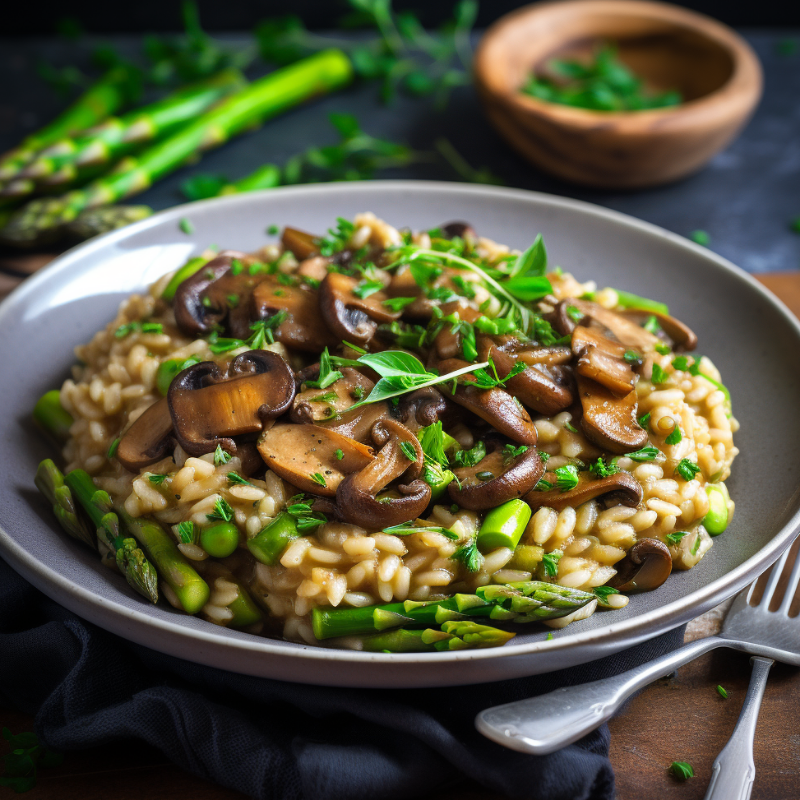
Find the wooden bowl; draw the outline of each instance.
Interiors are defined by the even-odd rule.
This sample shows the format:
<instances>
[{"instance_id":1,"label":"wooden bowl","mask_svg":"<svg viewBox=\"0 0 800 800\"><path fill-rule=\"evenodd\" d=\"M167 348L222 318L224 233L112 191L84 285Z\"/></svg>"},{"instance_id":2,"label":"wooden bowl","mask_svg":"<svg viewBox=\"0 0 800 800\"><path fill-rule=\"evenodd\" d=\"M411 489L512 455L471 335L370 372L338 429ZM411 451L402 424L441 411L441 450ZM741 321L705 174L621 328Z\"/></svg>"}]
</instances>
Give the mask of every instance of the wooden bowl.
<instances>
[{"instance_id":1,"label":"wooden bowl","mask_svg":"<svg viewBox=\"0 0 800 800\"><path fill-rule=\"evenodd\" d=\"M474 80L488 116L501 135L531 163L552 174L577 183L606 188L638 188L670 182L694 172L730 142L748 120L762 93L762 71L754 51L734 31L710 18L673 5L639 0L567 0L526 6L498 20L485 34L476 53ZM615 43L619 56L653 91L680 90L685 101L679 106L646 111L600 112L541 101L519 91L533 71L539 72L553 58L586 57L599 42Z\"/></svg>"}]
</instances>

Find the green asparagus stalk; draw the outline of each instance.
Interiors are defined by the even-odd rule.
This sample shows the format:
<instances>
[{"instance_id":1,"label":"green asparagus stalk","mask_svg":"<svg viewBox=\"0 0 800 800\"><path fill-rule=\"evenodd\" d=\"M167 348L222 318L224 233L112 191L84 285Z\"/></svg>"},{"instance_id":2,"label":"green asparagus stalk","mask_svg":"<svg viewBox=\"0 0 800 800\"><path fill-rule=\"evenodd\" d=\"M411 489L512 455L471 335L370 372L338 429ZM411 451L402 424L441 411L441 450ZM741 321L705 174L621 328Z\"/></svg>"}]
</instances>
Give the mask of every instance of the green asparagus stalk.
<instances>
[{"instance_id":1,"label":"green asparagus stalk","mask_svg":"<svg viewBox=\"0 0 800 800\"><path fill-rule=\"evenodd\" d=\"M469 620L444 622L439 630L431 629L417 630L397 629L362 638L362 647L363 651L396 653L413 652L428 652L495 647L501 646L517 634L490 626L482 625Z\"/></svg>"},{"instance_id":2,"label":"green asparagus stalk","mask_svg":"<svg viewBox=\"0 0 800 800\"><path fill-rule=\"evenodd\" d=\"M28 203L12 216L0 234L3 241L14 246L23 247L41 243L56 236L60 227L73 219L84 209L111 204L147 189L151 184L173 171L200 152L219 145L250 127L318 94L335 90L348 84L352 77L352 64L340 50L327 50L267 75L199 117L196 121L138 155L124 158L110 174L59 198L45 198Z\"/></svg>"},{"instance_id":3,"label":"green asparagus stalk","mask_svg":"<svg viewBox=\"0 0 800 800\"><path fill-rule=\"evenodd\" d=\"M77 216L75 220L65 225L63 231L65 236L74 241L84 241L91 238L126 226L152 215L154 211L147 205L118 205L88 209Z\"/></svg>"},{"instance_id":4,"label":"green asparagus stalk","mask_svg":"<svg viewBox=\"0 0 800 800\"><path fill-rule=\"evenodd\" d=\"M39 464L34 481L37 487L52 505L53 511L62 528L71 536L83 542L91 547L96 549L96 539L94 533L86 526L78 515L71 491L65 484L63 475L51 459L46 459Z\"/></svg>"},{"instance_id":5,"label":"green asparagus stalk","mask_svg":"<svg viewBox=\"0 0 800 800\"><path fill-rule=\"evenodd\" d=\"M130 100L135 75L129 67L117 65L91 87L60 115L49 124L27 137L15 148L0 158L0 180L6 180L17 174L21 166L29 162L38 151L64 138L97 124L108 116L114 113Z\"/></svg>"},{"instance_id":6,"label":"green asparagus stalk","mask_svg":"<svg viewBox=\"0 0 800 800\"><path fill-rule=\"evenodd\" d=\"M357 608L341 608L315 607L312 613L312 624L315 637L320 640L340 636L361 635L398 628L418 627L476 618L523 623L553 619L567 615L585 606L595 598L593 594L539 581L517 583L479 587L474 595L458 594L441 601L423 602L409 601Z\"/></svg>"},{"instance_id":7,"label":"green asparagus stalk","mask_svg":"<svg viewBox=\"0 0 800 800\"><path fill-rule=\"evenodd\" d=\"M188 200L197 200L277 187L281 182L281 169L275 164L265 164L250 174L236 181L230 182L223 176L199 174L193 175L181 184L181 191Z\"/></svg>"},{"instance_id":8,"label":"green asparagus stalk","mask_svg":"<svg viewBox=\"0 0 800 800\"><path fill-rule=\"evenodd\" d=\"M153 566L137 546L135 541L123 535L118 515L114 512L111 498L107 492L97 489L90 475L83 470L77 469L66 474L64 481L84 510L97 530L97 535L110 551L115 553L117 566L133 589L154 603L158 602L158 576Z\"/></svg>"},{"instance_id":9,"label":"green asparagus stalk","mask_svg":"<svg viewBox=\"0 0 800 800\"><path fill-rule=\"evenodd\" d=\"M159 575L174 592L184 610L190 614L197 614L207 602L210 595L209 587L179 550L174 540L164 530L158 522L143 518L134 518L123 509L118 509L118 513L126 529L138 542L148 557L155 565Z\"/></svg>"},{"instance_id":10,"label":"green asparagus stalk","mask_svg":"<svg viewBox=\"0 0 800 800\"><path fill-rule=\"evenodd\" d=\"M34 191L42 184L49 189L84 177L87 168L104 166L131 152L138 146L155 140L190 122L224 97L243 88L247 82L238 70L228 69L202 82L178 91L159 101L119 117L110 117L98 126L88 129L76 137L63 139L39 152L36 157L18 172L19 180L13 180L0 191L0 197L21 197Z\"/></svg>"},{"instance_id":11,"label":"green asparagus stalk","mask_svg":"<svg viewBox=\"0 0 800 800\"><path fill-rule=\"evenodd\" d=\"M61 446L68 440L70 427L73 423L73 417L61 406L59 390L52 390L47 392L39 399L34 407L33 416L35 423L47 433Z\"/></svg>"},{"instance_id":12,"label":"green asparagus stalk","mask_svg":"<svg viewBox=\"0 0 800 800\"><path fill-rule=\"evenodd\" d=\"M243 628L255 624L263 619L263 615L261 611L255 603L244 585L232 578L226 578L231 582L235 583L238 589L238 596L227 606L234 616L230 621L229 626L236 628Z\"/></svg>"}]
</instances>

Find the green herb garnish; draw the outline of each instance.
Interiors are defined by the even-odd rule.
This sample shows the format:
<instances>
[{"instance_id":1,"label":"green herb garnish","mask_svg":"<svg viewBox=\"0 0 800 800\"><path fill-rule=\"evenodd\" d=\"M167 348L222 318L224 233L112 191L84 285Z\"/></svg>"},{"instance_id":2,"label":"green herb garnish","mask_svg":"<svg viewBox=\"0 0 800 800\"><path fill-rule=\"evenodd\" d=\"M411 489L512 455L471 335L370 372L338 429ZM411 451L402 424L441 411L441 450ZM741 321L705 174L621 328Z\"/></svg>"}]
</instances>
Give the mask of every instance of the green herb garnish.
<instances>
[{"instance_id":1,"label":"green herb garnish","mask_svg":"<svg viewBox=\"0 0 800 800\"><path fill-rule=\"evenodd\" d=\"M694 777L693 767L687 762L674 761L670 766L669 769L672 775L678 780L682 782Z\"/></svg>"},{"instance_id":2,"label":"green herb garnish","mask_svg":"<svg viewBox=\"0 0 800 800\"><path fill-rule=\"evenodd\" d=\"M215 503L213 512L211 514L207 514L206 517L209 521L218 521L230 522L234 516L234 511L225 499L220 496Z\"/></svg>"},{"instance_id":3,"label":"green herb garnish","mask_svg":"<svg viewBox=\"0 0 800 800\"><path fill-rule=\"evenodd\" d=\"M325 477L319 472L315 472L310 474L309 476L313 482L325 488L327 485Z\"/></svg>"},{"instance_id":4,"label":"green herb garnish","mask_svg":"<svg viewBox=\"0 0 800 800\"><path fill-rule=\"evenodd\" d=\"M549 577L556 577L558 573L558 564L563 555L562 551L558 550L555 550L549 553L545 553L542 558L542 562L544 569L545 575Z\"/></svg>"},{"instance_id":5,"label":"green herb garnish","mask_svg":"<svg viewBox=\"0 0 800 800\"><path fill-rule=\"evenodd\" d=\"M469 572L474 573L479 571L483 563L484 559L477 546L477 538L475 537L466 544L457 549L450 557L462 564Z\"/></svg>"},{"instance_id":6,"label":"green herb garnish","mask_svg":"<svg viewBox=\"0 0 800 800\"><path fill-rule=\"evenodd\" d=\"M214 454L214 462L215 466L220 466L226 464L231 460L232 456L224 450L222 449L221 445L217 445Z\"/></svg>"},{"instance_id":7,"label":"green herb garnish","mask_svg":"<svg viewBox=\"0 0 800 800\"><path fill-rule=\"evenodd\" d=\"M189 235L195 232L194 226L188 218L182 217L179 221L179 227L181 231L185 234Z\"/></svg>"},{"instance_id":8,"label":"green herb garnish","mask_svg":"<svg viewBox=\"0 0 800 800\"><path fill-rule=\"evenodd\" d=\"M578 474L578 467L573 464L560 467L555 470L557 488L562 492L570 491L576 487L579 481Z\"/></svg>"},{"instance_id":9,"label":"green herb garnish","mask_svg":"<svg viewBox=\"0 0 800 800\"><path fill-rule=\"evenodd\" d=\"M693 479L697 473L701 471L701 469L698 465L687 458L682 458L676 467L675 472L681 476L684 480L689 481Z\"/></svg>"}]
</instances>

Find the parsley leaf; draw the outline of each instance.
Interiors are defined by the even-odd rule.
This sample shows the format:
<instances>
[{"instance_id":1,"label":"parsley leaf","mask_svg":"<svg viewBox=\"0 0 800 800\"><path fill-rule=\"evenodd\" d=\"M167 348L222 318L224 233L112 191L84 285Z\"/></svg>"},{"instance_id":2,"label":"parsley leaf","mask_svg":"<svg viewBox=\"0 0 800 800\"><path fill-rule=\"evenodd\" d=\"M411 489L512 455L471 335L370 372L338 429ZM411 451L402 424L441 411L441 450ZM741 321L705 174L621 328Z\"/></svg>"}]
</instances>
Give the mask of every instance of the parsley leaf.
<instances>
[{"instance_id":1,"label":"parsley leaf","mask_svg":"<svg viewBox=\"0 0 800 800\"><path fill-rule=\"evenodd\" d=\"M558 573L558 564L563 554L561 550L555 550L549 553L545 553L542 558L542 562L544 569L545 575L549 577L556 577Z\"/></svg>"},{"instance_id":2,"label":"parsley leaf","mask_svg":"<svg viewBox=\"0 0 800 800\"><path fill-rule=\"evenodd\" d=\"M728 693L726 689L720 685L717 685L716 688L717 693L724 699L728 699Z\"/></svg>"},{"instance_id":3,"label":"parsley leaf","mask_svg":"<svg viewBox=\"0 0 800 800\"><path fill-rule=\"evenodd\" d=\"M234 511L225 499L220 496L215 503L213 512L205 516L210 521L218 521L230 522L234 516Z\"/></svg>"},{"instance_id":4,"label":"parsley leaf","mask_svg":"<svg viewBox=\"0 0 800 800\"><path fill-rule=\"evenodd\" d=\"M607 463L601 456L597 460L590 465L589 470L594 477L599 479L611 476L619 472L619 469L613 461Z\"/></svg>"},{"instance_id":5,"label":"parsley leaf","mask_svg":"<svg viewBox=\"0 0 800 800\"><path fill-rule=\"evenodd\" d=\"M665 383L668 379L668 375L664 369L657 364L654 363L652 369L652 383L657 384L661 384Z\"/></svg>"},{"instance_id":6,"label":"parsley leaf","mask_svg":"<svg viewBox=\"0 0 800 800\"><path fill-rule=\"evenodd\" d=\"M404 455L411 461L416 462L417 460L417 455L416 451L414 447L409 441L404 441L400 443L400 447Z\"/></svg>"},{"instance_id":7,"label":"parsley leaf","mask_svg":"<svg viewBox=\"0 0 800 800\"><path fill-rule=\"evenodd\" d=\"M651 445L648 445L636 451L624 455L626 457L638 462L652 461L658 456L659 450L655 447Z\"/></svg>"},{"instance_id":8,"label":"parsley leaf","mask_svg":"<svg viewBox=\"0 0 800 800\"><path fill-rule=\"evenodd\" d=\"M325 488L327 485L325 478L321 473L317 472L309 474L309 476L313 482Z\"/></svg>"},{"instance_id":9,"label":"parsley leaf","mask_svg":"<svg viewBox=\"0 0 800 800\"><path fill-rule=\"evenodd\" d=\"M197 531L195 523L189 519L178 523L178 534L182 543L191 544L196 544L197 540Z\"/></svg>"},{"instance_id":10,"label":"parsley leaf","mask_svg":"<svg viewBox=\"0 0 800 800\"><path fill-rule=\"evenodd\" d=\"M215 466L220 466L226 464L231 460L232 456L224 450L222 449L221 445L217 445L216 449L214 453L214 462Z\"/></svg>"},{"instance_id":11,"label":"parsley leaf","mask_svg":"<svg viewBox=\"0 0 800 800\"><path fill-rule=\"evenodd\" d=\"M682 782L694 777L693 767L687 762L674 761L670 766L669 770L676 779Z\"/></svg>"},{"instance_id":12,"label":"parsley leaf","mask_svg":"<svg viewBox=\"0 0 800 800\"><path fill-rule=\"evenodd\" d=\"M453 459L456 466L461 467L471 467L477 465L486 455L486 448L483 441L478 441L472 448L465 450L461 450L455 453Z\"/></svg>"},{"instance_id":13,"label":"parsley leaf","mask_svg":"<svg viewBox=\"0 0 800 800\"><path fill-rule=\"evenodd\" d=\"M683 458L676 467L675 472L681 476L684 480L688 481L692 480L701 469L698 465L687 458Z\"/></svg>"},{"instance_id":14,"label":"parsley leaf","mask_svg":"<svg viewBox=\"0 0 800 800\"><path fill-rule=\"evenodd\" d=\"M306 381L306 386L323 390L344 376L339 370L334 370L331 365L331 359L327 346L322 352L320 358L320 368L317 380L311 381Z\"/></svg>"},{"instance_id":15,"label":"parsley leaf","mask_svg":"<svg viewBox=\"0 0 800 800\"><path fill-rule=\"evenodd\" d=\"M162 485L167 478L169 476L165 474L154 474L152 473L147 475L149 482L158 485Z\"/></svg>"},{"instance_id":16,"label":"parsley leaf","mask_svg":"<svg viewBox=\"0 0 800 800\"><path fill-rule=\"evenodd\" d=\"M672 432L665 438L665 444L672 445L678 444L682 440L683 436L680 427L676 426Z\"/></svg>"},{"instance_id":17,"label":"parsley leaf","mask_svg":"<svg viewBox=\"0 0 800 800\"><path fill-rule=\"evenodd\" d=\"M383 289L384 285L380 280L364 279L355 286L352 291L353 295L361 299L365 299L371 295Z\"/></svg>"},{"instance_id":18,"label":"parsley leaf","mask_svg":"<svg viewBox=\"0 0 800 800\"><path fill-rule=\"evenodd\" d=\"M240 485L253 486L253 484L235 472L232 471L227 473L227 479L229 483Z\"/></svg>"},{"instance_id":19,"label":"parsley leaf","mask_svg":"<svg viewBox=\"0 0 800 800\"><path fill-rule=\"evenodd\" d=\"M463 565L469 572L474 573L479 571L483 563L484 559L477 546L477 538L473 538L466 544L457 549L451 556L452 559L457 561Z\"/></svg>"},{"instance_id":20,"label":"parsley leaf","mask_svg":"<svg viewBox=\"0 0 800 800\"><path fill-rule=\"evenodd\" d=\"M504 445L503 452L503 458L506 465L510 463L514 459L523 454L529 449L527 445L520 445L518 446L508 443Z\"/></svg>"},{"instance_id":21,"label":"parsley leaf","mask_svg":"<svg viewBox=\"0 0 800 800\"><path fill-rule=\"evenodd\" d=\"M677 546L680 542L689 532L687 531L676 531L665 536L665 542L670 546Z\"/></svg>"},{"instance_id":22,"label":"parsley leaf","mask_svg":"<svg viewBox=\"0 0 800 800\"><path fill-rule=\"evenodd\" d=\"M579 481L578 474L578 468L573 464L560 467L555 470L556 479L556 485L561 492L569 491L577 486Z\"/></svg>"}]
</instances>

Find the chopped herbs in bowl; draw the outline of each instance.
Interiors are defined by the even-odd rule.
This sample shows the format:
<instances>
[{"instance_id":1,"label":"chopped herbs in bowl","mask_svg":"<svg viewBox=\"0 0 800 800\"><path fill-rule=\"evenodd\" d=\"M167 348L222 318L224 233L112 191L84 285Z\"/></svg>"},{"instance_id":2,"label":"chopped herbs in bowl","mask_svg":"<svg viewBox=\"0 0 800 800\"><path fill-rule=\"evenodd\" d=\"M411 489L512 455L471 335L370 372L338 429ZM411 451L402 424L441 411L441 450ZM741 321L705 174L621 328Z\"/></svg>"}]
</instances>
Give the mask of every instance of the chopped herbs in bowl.
<instances>
[{"instance_id":1,"label":"chopped herbs in bowl","mask_svg":"<svg viewBox=\"0 0 800 800\"><path fill-rule=\"evenodd\" d=\"M598 47L589 60L563 59L553 59L548 62L544 71L539 74L533 73L522 87L521 92L543 101L591 110L608 112L648 110L678 106L682 101L682 94L676 90L657 92L648 90L643 79L638 76L620 59L614 46L607 43Z\"/></svg>"}]
</instances>

